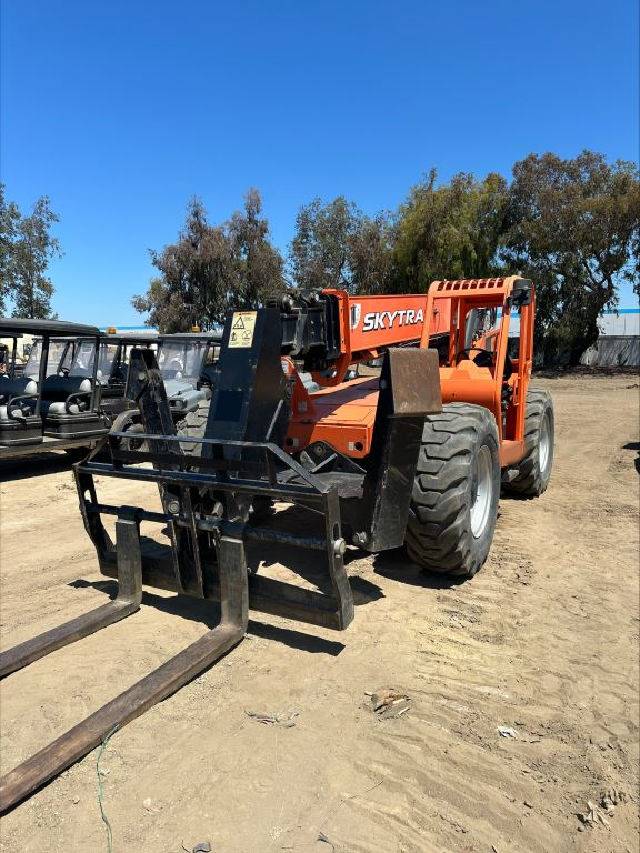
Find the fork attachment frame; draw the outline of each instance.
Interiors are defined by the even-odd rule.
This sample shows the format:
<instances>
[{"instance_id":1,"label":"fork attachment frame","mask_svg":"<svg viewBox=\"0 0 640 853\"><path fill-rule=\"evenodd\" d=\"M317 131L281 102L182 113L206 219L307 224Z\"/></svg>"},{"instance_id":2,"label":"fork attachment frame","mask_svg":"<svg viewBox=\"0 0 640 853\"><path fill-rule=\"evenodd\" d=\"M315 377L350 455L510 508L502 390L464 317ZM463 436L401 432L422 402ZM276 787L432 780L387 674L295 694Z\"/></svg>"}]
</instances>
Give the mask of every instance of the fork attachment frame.
<instances>
[{"instance_id":1,"label":"fork attachment frame","mask_svg":"<svg viewBox=\"0 0 640 853\"><path fill-rule=\"evenodd\" d=\"M247 575L250 609L339 630L347 628L353 617L353 600L343 559L346 545L341 532L340 501L335 488L300 465L277 446L266 442L236 442L188 437L164 436L165 443L179 447L181 442L197 443L234 451L247 450L268 460L263 462L232 459L196 458L174 452L164 455L118 449L119 433L112 433L110 439L112 463L88 461L76 466L76 477L85 527L96 548L101 572L108 577L116 577L118 572L118 552L102 522L101 515L118 515L118 506L98 502L94 476L108 476L157 483L162 497L163 512L137 510L138 520L164 525L169 535L169 542L165 546L154 539L142 538L141 559L143 584L200 598L216 600L221 596L218 574L217 542L222 535L238 536L246 543L272 543L324 554L326 570L321 571L328 582L323 591L304 588L252 572ZM324 536L302 535L249 523L239 518L213 514L206 509L229 494L231 506L257 496L288 503L301 502L324 518ZM134 467L123 463L151 460L165 460L167 470ZM248 478L247 470L272 470L272 478ZM139 433L138 440L152 442L157 436ZM276 474L276 464L292 477L283 482L283 473ZM242 478L227 475L240 467L244 469ZM199 471L191 470L196 463Z\"/></svg>"}]
</instances>

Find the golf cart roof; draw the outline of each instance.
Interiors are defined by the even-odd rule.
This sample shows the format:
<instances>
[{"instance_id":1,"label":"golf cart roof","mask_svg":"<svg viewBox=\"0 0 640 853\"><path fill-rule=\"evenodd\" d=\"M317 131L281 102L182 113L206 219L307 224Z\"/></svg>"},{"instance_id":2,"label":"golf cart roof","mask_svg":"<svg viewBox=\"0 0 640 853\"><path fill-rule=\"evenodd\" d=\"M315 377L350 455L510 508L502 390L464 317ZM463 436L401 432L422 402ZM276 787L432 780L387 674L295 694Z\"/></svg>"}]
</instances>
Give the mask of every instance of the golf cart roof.
<instances>
[{"instance_id":1,"label":"golf cart roof","mask_svg":"<svg viewBox=\"0 0 640 853\"><path fill-rule=\"evenodd\" d=\"M80 337L76 335L57 335L53 336L58 343L76 342L83 339L91 339L95 336L91 335L84 335ZM33 337L33 344L37 344L41 343L42 339L42 335L38 335Z\"/></svg>"},{"instance_id":2,"label":"golf cart roof","mask_svg":"<svg viewBox=\"0 0 640 853\"><path fill-rule=\"evenodd\" d=\"M100 335L99 328L82 324L55 320L20 319L12 318L0 318L0 335L9 337L20 336L25 333L38 336L59 337L95 337Z\"/></svg>"},{"instance_id":3,"label":"golf cart roof","mask_svg":"<svg viewBox=\"0 0 640 853\"><path fill-rule=\"evenodd\" d=\"M186 332L163 334L159 334L159 340L169 342L174 341L178 342L183 341L206 341L221 342L223 334L223 329L216 329L206 332Z\"/></svg>"},{"instance_id":4,"label":"golf cart roof","mask_svg":"<svg viewBox=\"0 0 640 853\"><path fill-rule=\"evenodd\" d=\"M147 331L128 331L112 333L108 331L101 334L101 340L116 343L154 342L158 341L158 333L152 329Z\"/></svg>"}]
</instances>

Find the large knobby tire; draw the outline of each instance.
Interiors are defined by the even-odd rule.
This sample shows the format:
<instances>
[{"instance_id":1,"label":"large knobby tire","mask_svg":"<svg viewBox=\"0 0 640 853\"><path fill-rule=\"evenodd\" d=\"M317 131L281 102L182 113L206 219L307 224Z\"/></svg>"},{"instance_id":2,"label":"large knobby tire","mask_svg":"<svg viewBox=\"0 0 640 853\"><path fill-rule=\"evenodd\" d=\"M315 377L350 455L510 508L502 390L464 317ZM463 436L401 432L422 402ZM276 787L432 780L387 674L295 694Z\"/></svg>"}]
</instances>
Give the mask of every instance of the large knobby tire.
<instances>
[{"instance_id":1,"label":"large knobby tire","mask_svg":"<svg viewBox=\"0 0 640 853\"><path fill-rule=\"evenodd\" d=\"M442 413L427 416L423 429L422 442L415 478L406 537L406 549L410 558L417 564L428 571L464 577L472 577L486 560L491 546L497 516L500 487L499 441L496 421L490 411L481 406L463 403L452 403L443 406Z\"/></svg>"},{"instance_id":2,"label":"large knobby tire","mask_svg":"<svg viewBox=\"0 0 640 853\"><path fill-rule=\"evenodd\" d=\"M548 391L529 389L527 396L525 422L525 455L519 464L505 472L503 486L505 492L527 498L537 497L547 490L552 470L554 447L554 416L552 399Z\"/></svg>"},{"instance_id":3,"label":"large knobby tire","mask_svg":"<svg viewBox=\"0 0 640 853\"><path fill-rule=\"evenodd\" d=\"M190 436L196 438L204 438L206 426L208 418L210 403L210 399L199 400L198 407L195 411L187 413L186 417L178 422L176 426L177 432L180 437L185 436ZM180 443L184 453L190 455L197 456L201 455L202 447L201 443L184 441Z\"/></svg>"}]
</instances>

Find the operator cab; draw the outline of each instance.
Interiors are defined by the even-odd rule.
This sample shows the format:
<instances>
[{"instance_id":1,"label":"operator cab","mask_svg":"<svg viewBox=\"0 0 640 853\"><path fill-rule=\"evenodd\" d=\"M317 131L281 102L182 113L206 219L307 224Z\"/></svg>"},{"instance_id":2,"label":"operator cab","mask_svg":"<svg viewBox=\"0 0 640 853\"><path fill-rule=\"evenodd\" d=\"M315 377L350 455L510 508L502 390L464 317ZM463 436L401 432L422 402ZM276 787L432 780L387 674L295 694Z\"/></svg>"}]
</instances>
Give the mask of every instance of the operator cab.
<instances>
[{"instance_id":1,"label":"operator cab","mask_svg":"<svg viewBox=\"0 0 640 853\"><path fill-rule=\"evenodd\" d=\"M520 324L522 308L530 303L530 291L525 287L530 283L524 279L517 282L520 287L515 288L506 306L486 308L469 308L464 319L464 346L455 349L455 359L458 366L466 360L472 361L477 367L488 368L493 376L495 372L498 359L498 343L502 328L502 322L505 311L509 314L510 319L502 369L502 382L507 383L511 376L518 371L518 362L520 351Z\"/></svg>"}]
</instances>

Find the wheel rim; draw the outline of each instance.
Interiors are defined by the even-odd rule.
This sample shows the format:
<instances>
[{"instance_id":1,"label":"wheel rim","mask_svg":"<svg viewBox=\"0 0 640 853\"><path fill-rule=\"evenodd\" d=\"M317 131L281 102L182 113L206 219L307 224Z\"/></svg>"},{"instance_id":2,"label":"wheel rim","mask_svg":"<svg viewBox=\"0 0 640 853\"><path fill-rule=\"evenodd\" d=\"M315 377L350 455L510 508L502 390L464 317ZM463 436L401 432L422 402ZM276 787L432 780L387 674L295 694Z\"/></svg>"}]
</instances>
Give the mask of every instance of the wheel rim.
<instances>
[{"instance_id":1,"label":"wheel rim","mask_svg":"<svg viewBox=\"0 0 640 853\"><path fill-rule=\"evenodd\" d=\"M539 439L539 466L541 474L546 474L547 468L549 463L551 447L551 435L549 415L546 413L541 423Z\"/></svg>"},{"instance_id":2,"label":"wheel rim","mask_svg":"<svg viewBox=\"0 0 640 853\"><path fill-rule=\"evenodd\" d=\"M493 486L492 469L492 459L490 450L488 446L484 445L480 449L477 458L477 478L470 513L471 532L475 539L480 538L486 529L489 518L492 501Z\"/></svg>"}]
</instances>

